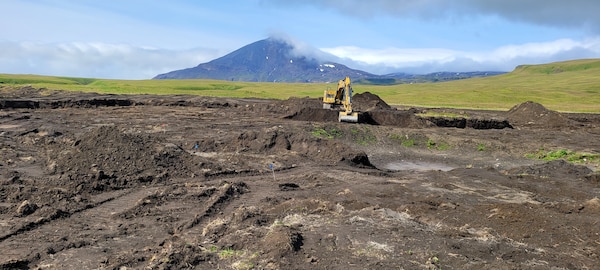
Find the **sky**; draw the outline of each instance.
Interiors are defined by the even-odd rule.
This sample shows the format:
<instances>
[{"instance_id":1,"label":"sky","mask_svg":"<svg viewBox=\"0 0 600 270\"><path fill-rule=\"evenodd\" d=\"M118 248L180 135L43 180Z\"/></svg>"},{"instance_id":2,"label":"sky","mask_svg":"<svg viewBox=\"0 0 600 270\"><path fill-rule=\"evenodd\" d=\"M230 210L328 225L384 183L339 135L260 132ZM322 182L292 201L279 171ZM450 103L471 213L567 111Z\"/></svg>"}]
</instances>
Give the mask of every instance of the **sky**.
<instances>
[{"instance_id":1,"label":"sky","mask_svg":"<svg viewBox=\"0 0 600 270\"><path fill-rule=\"evenodd\" d=\"M600 58L600 0L306 0L106 0L0 0L2 9L0 22L0 73L25 74L116 79L149 79L161 73L192 67L215 59L251 43L270 37L285 39L302 51L328 57L333 61L376 74L399 72L421 74L442 71L510 71L520 64L537 64L584 58Z\"/></svg>"}]
</instances>

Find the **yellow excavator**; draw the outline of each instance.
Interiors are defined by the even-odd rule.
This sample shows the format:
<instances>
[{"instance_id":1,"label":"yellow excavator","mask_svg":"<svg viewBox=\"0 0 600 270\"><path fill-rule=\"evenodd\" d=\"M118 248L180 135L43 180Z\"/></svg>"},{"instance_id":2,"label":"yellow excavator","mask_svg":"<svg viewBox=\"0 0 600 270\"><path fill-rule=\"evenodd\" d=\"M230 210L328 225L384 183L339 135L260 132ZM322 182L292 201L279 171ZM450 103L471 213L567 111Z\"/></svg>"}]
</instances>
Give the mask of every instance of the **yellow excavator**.
<instances>
[{"instance_id":1,"label":"yellow excavator","mask_svg":"<svg viewBox=\"0 0 600 270\"><path fill-rule=\"evenodd\" d=\"M341 109L340 113L339 111L338 121L343 122L358 122L358 112L352 111L352 91L351 82L349 77L345 77L345 79L339 81L338 85L336 90L332 89L328 89L324 91L323 104L323 109Z\"/></svg>"}]
</instances>

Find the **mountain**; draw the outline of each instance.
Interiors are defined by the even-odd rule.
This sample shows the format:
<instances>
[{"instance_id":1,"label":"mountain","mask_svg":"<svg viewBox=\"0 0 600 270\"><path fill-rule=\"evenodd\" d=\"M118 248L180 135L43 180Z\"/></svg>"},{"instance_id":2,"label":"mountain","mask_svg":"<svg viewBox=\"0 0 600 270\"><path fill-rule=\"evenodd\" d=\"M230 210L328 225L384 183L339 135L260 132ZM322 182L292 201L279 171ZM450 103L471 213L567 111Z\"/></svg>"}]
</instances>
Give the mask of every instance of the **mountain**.
<instances>
[{"instance_id":1,"label":"mountain","mask_svg":"<svg viewBox=\"0 0 600 270\"><path fill-rule=\"evenodd\" d=\"M384 75L376 75L364 71L353 69L341 64L330 61L325 61L297 53L294 46L282 40L269 38L252 43L226 55L195 67L177 70L155 76L153 79L210 79L234 81L265 82L334 82L349 75L355 83L385 85L408 83L439 82L477 77L483 77L497 75L505 73L492 71L462 72L438 72L420 75L403 73L395 73Z\"/></svg>"},{"instance_id":2,"label":"mountain","mask_svg":"<svg viewBox=\"0 0 600 270\"><path fill-rule=\"evenodd\" d=\"M313 58L295 54L293 46L281 40L269 38L252 43L224 56L206 63L202 63L195 67L178 70L158 75L152 79L211 79L237 81L264 82L331 82L349 76L353 79L373 78L378 76L370 73L349 68L341 64L329 61L323 61Z\"/></svg>"}]
</instances>

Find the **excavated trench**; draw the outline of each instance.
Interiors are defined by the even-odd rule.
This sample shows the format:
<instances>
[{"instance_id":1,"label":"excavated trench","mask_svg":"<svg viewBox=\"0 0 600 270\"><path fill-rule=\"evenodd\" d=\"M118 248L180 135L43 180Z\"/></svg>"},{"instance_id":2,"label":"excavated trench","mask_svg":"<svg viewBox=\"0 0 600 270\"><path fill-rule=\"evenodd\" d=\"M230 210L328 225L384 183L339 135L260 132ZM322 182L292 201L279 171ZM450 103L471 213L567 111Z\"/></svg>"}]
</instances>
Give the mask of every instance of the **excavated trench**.
<instances>
[{"instance_id":1,"label":"excavated trench","mask_svg":"<svg viewBox=\"0 0 600 270\"><path fill-rule=\"evenodd\" d=\"M449 118L441 117L421 117L416 115L417 110L413 109L407 110L398 110L388 105L376 95L367 92L355 95L355 107L359 113L359 123L374 125L380 125L413 128L424 128L432 126L454 128L496 129L513 128L507 120L485 119ZM26 99L0 99L0 109L46 109L69 108L82 108L128 106L152 105L157 106L179 106L214 107L214 102L209 104L195 102L193 98L187 97L183 102L184 96L176 100L157 100L142 96L131 97L115 95L102 95L86 94L90 97L57 98L45 97ZM286 105L287 110L275 111L276 113L287 114L284 118L293 120L323 122L338 122L338 112L334 110L322 109L319 99L302 99L292 98L281 102ZM269 105L257 101L253 108ZM233 106L224 101L218 104L224 106Z\"/></svg>"},{"instance_id":2,"label":"excavated trench","mask_svg":"<svg viewBox=\"0 0 600 270\"><path fill-rule=\"evenodd\" d=\"M106 98L98 97L100 98L82 99L73 99L51 100L43 99L39 100L29 99L24 100L22 99L8 99L0 100L0 109L52 109L61 108L80 107L84 108L95 107L129 106L135 105L135 102L129 99L111 98Z\"/></svg>"},{"instance_id":3,"label":"excavated trench","mask_svg":"<svg viewBox=\"0 0 600 270\"><path fill-rule=\"evenodd\" d=\"M435 125L439 127L469 128L480 129L496 129L513 128L510 123L506 120L486 119L449 118L441 117L426 117L425 119L429 121Z\"/></svg>"},{"instance_id":4,"label":"excavated trench","mask_svg":"<svg viewBox=\"0 0 600 270\"><path fill-rule=\"evenodd\" d=\"M438 117L423 117L417 116L413 110L400 110L390 109L388 110L377 110L362 112L359 113L359 123L374 125L394 126L408 128L424 128L434 126L438 127L457 128L490 129L496 129L513 128L507 120L485 119L452 118ZM338 122L338 112L330 110L317 108L303 108L285 117L285 118L294 120L305 121L328 122Z\"/></svg>"},{"instance_id":5,"label":"excavated trench","mask_svg":"<svg viewBox=\"0 0 600 270\"><path fill-rule=\"evenodd\" d=\"M408 128L444 127L453 128L494 129L512 128L511 124L507 120L489 119L451 118L441 117L424 117L418 116L419 110L413 108L406 110L399 110L390 106L378 96L369 92L354 95L353 100L353 109L359 112L359 123L374 125L394 126ZM303 98L303 99L292 98L286 101L281 101L281 106L288 109L280 113L288 113L285 118L294 120L322 122L338 122L338 111L333 110L323 109L320 99Z\"/></svg>"}]
</instances>

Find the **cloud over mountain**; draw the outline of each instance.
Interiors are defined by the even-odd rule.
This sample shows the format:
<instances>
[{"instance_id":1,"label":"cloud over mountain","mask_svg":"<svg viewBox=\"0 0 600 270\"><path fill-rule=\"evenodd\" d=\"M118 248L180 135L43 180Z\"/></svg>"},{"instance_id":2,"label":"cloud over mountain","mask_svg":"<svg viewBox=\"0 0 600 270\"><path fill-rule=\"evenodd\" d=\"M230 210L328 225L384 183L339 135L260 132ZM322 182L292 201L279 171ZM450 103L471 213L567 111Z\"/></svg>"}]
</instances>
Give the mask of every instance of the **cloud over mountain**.
<instances>
[{"instance_id":1,"label":"cloud over mountain","mask_svg":"<svg viewBox=\"0 0 600 270\"><path fill-rule=\"evenodd\" d=\"M366 72L349 68L344 65L325 60L327 54L302 43L285 40L278 37L258 41L242 47L226 55L206 63L202 63L194 67L173 71L155 76L154 79L209 79L262 82L327 82L336 81L345 76L351 76L355 78L363 78L375 76Z\"/></svg>"}]
</instances>

